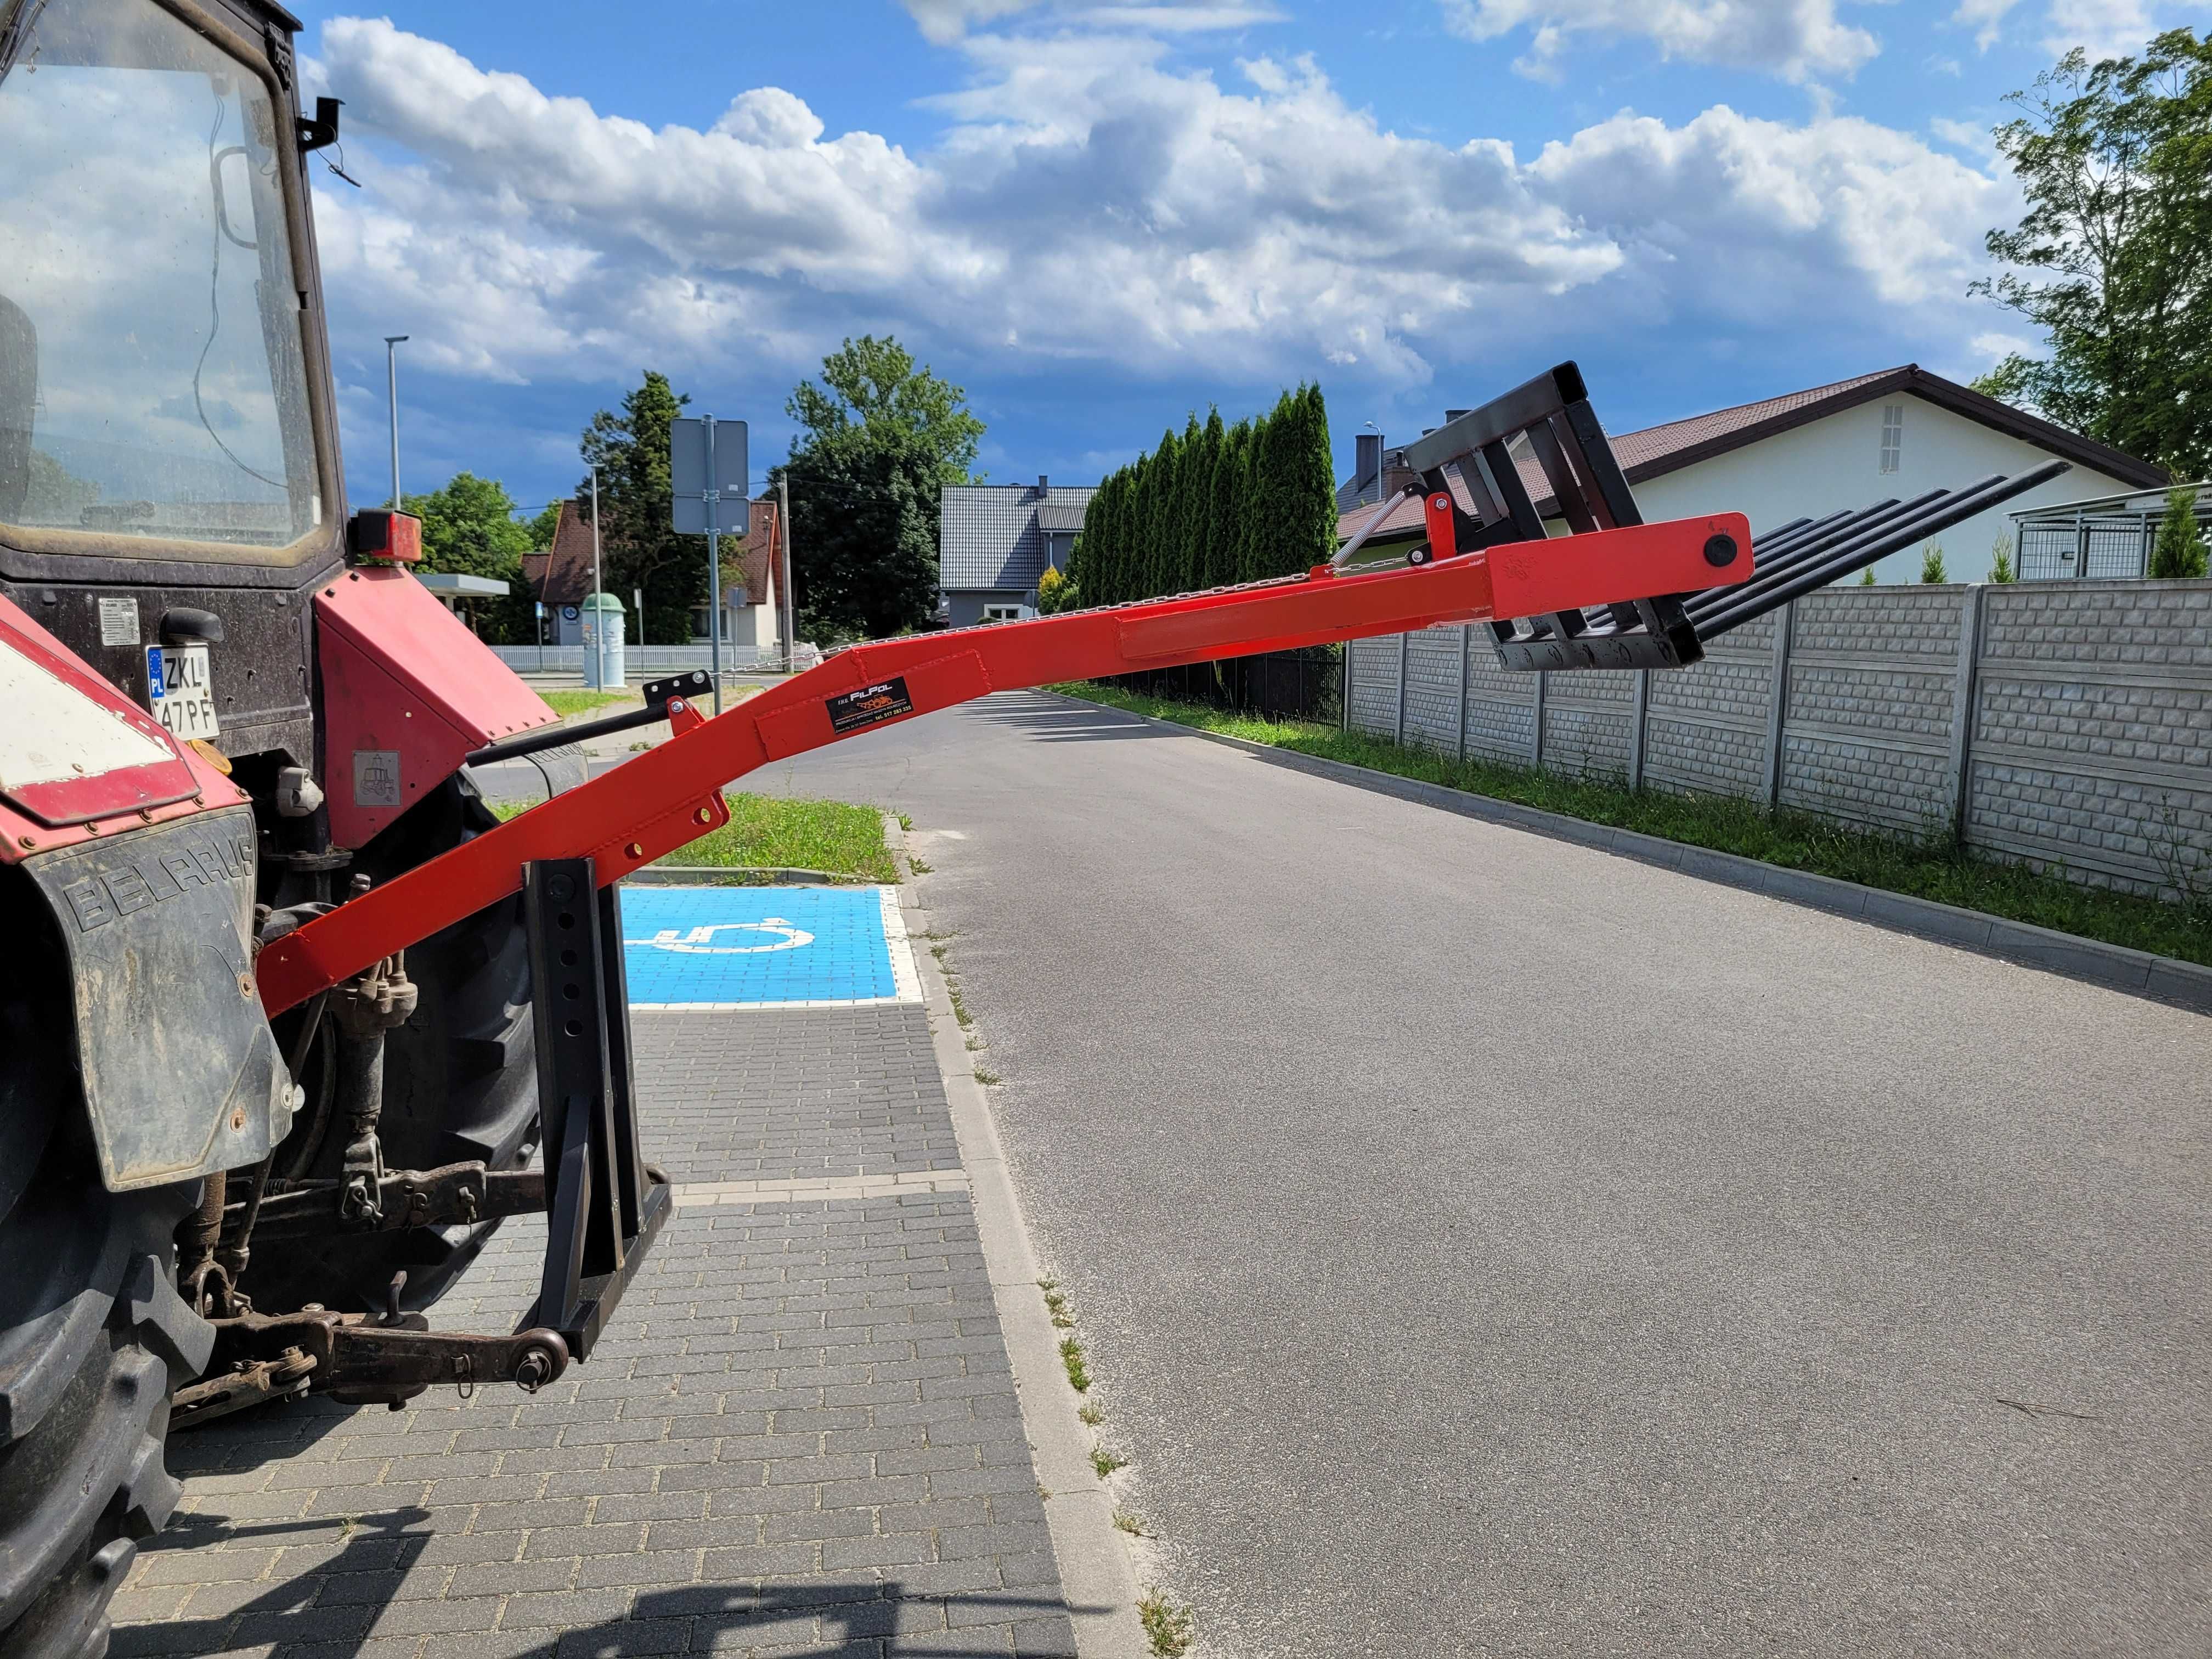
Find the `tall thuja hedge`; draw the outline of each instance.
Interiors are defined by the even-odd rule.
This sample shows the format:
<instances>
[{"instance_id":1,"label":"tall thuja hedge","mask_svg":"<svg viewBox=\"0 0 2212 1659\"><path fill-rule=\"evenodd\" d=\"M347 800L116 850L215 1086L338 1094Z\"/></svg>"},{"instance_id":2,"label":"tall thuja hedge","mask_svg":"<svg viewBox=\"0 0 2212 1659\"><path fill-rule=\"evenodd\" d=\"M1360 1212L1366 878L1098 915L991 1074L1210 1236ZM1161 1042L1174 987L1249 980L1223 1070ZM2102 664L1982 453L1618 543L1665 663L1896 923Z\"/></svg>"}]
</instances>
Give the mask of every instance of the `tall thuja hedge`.
<instances>
[{"instance_id":1,"label":"tall thuja hedge","mask_svg":"<svg viewBox=\"0 0 2212 1659\"><path fill-rule=\"evenodd\" d=\"M1226 426L1216 409L1201 426L1193 414L1182 432L1164 431L1158 447L1104 479L1086 514L1082 538L1081 594L1085 605L1110 604L1296 573L1328 561L1335 550L1334 482L1323 398L1317 385L1285 391L1270 413Z\"/></svg>"}]
</instances>

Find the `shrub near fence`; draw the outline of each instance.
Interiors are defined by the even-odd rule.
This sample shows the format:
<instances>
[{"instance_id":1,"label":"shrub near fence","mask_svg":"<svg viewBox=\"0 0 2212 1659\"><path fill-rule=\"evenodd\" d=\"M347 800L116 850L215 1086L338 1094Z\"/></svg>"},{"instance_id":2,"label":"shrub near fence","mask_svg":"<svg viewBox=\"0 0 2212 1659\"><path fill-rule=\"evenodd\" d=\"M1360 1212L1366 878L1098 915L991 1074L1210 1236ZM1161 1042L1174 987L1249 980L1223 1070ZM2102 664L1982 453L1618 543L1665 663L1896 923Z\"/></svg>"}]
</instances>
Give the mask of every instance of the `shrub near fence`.
<instances>
[{"instance_id":1,"label":"shrub near fence","mask_svg":"<svg viewBox=\"0 0 2212 1659\"><path fill-rule=\"evenodd\" d=\"M1342 647L1328 646L1143 671L1113 678L1107 683L1134 693L1267 716L1333 722L1341 718Z\"/></svg>"},{"instance_id":2,"label":"shrub near fence","mask_svg":"<svg viewBox=\"0 0 2212 1659\"><path fill-rule=\"evenodd\" d=\"M1427 748L1652 787L1738 797L1896 833L1942 836L2096 884L2212 904L2212 580L1826 588L1711 644L1705 661L1684 671L1510 674L1499 670L1483 632L1453 627L1355 642L1347 665L1352 728Z\"/></svg>"}]
</instances>

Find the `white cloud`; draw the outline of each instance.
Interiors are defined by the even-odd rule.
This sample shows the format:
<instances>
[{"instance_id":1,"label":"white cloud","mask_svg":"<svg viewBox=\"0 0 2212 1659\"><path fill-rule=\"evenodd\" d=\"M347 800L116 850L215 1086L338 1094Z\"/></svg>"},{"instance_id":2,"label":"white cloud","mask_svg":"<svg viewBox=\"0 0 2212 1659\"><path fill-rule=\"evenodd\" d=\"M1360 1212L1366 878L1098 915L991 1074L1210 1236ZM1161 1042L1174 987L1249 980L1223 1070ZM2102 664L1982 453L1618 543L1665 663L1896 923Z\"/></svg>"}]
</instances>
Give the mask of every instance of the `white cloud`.
<instances>
[{"instance_id":1,"label":"white cloud","mask_svg":"<svg viewBox=\"0 0 2212 1659\"><path fill-rule=\"evenodd\" d=\"M928 40L939 45L955 43L981 25L1044 9L1048 21L1073 24L1083 28L1134 31L1152 34L1195 33L1239 29L1257 22L1277 20L1281 15L1273 6L1243 0L1138 0L1138 3L1089 3L1087 0L900 0Z\"/></svg>"},{"instance_id":2,"label":"white cloud","mask_svg":"<svg viewBox=\"0 0 2212 1659\"><path fill-rule=\"evenodd\" d=\"M1769 71L1797 83L1820 75L1850 75L1881 49L1873 33L1838 21L1836 0L1440 0L1447 28L1469 40L1482 43L1527 28L1532 32L1530 51L1514 65L1523 74L1547 80L1559 76L1558 61L1571 35L1580 33L1648 39L1663 57Z\"/></svg>"},{"instance_id":3,"label":"white cloud","mask_svg":"<svg viewBox=\"0 0 2212 1659\"><path fill-rule=\"evenodd\" d=\"M1977 48L1984 52L1996 44L2002 33L2003 21L2019 2L2015 0L1961 0L1950 20L1955 26L1974 28Z\"/></svg>"},{"instance_id":4,"label":"white cloud","mask_svg":"<svg viewBox=\"0 0 2212 1659\"><path fill-rule=\"evenodd\" d=\"M1996 153L1990 129L1986 125L1938 116L1930 118L1928 129L1944 144L1993 164Z\"/></svg>"},{"instance_id":5,"label":"white cloud","mask_svg":"<svg viewBox=\"0 0 2212 1659\"><path fill-rule=\"evenodd\" d=\"M1444 365L1530 354L1671 317L1822 328L1844 317L1876 327L1926 310L1961 319L1984 228L2005 221L2009 187L1915 137L1857 119L1764 122L1717 107L1680 127L1625 112L1523 161L1504 142L1478 138L1455 146L1397 135L1347 104L1311 60L1249 59L1234 88L1167 67L1162 43L1130 34L969 35L972 85L924 101L946 124L932 149L914 154L865 131L831 136L803 99L774 87L748 90L706 131L611 118L377 20L329 22L314 75L347 103L362 191L318 197L332 313L369 338L404 324L422 365L495 380L628 379L640 366L804 373L843 334L890 329L943 366L987 360L1000 372L1075 361L1144 377L1202 373L1226 381L1291 379L1329 362L1375 385L1419 386Z\"/></svg>"},{"instance_id":6,"label":"white cloud","mask_svg":"<svg viewBox=\"0 0 2212 1659\"><path fill-rule=\"evenodd\" d=\"M2092 59L2138 54L2154 32L2150 0L2051 0L2043 45L2054 54L2081 47Z\"/></svg>"},{"instance_id":7,"label":"white cloud","mask_svg":"<svg viewBox=\"0 0 2212 1659\"><path fill-rule=\"evenodd\" d=\"M941 45L957 40L971 27L1026 9L1037 3L1037 0L900 0L915 18L925 37Z\"/></svg>"},{"instance_id":8,"label":"white cloud","mask_svg":"<svg viewBox=\"0 0 2212 1659\"><path fill-rule=\"evenodd\" d=\"M1880 327L1928 309L1955 307L1982 264L1979 246L1984 228L2002 221L2012 201L2010 188L1909 135L1850 117L1794 125L1751 118L1717 106L1680 128L1626 112L1545 149L1532 167L1548 199L1574 204L1578 222L1624 249L1635 279L1616 285L1654 315L1773 325L1800 319L1808 327Z\"/></svg>"}]
</instances>

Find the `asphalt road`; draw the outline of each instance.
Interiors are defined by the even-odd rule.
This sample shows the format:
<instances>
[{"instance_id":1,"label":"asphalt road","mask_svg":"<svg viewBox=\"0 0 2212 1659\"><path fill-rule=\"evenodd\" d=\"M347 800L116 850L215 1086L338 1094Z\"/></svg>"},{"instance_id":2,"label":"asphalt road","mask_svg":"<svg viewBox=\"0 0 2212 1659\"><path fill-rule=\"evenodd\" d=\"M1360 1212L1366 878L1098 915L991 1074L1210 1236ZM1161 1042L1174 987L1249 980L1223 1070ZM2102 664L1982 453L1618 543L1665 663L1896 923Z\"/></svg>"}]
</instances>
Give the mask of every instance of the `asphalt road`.
<instances>
[{"instance_id":1,"label":"asphalt road","mask_svg":"<svg viewBox=\"0 0 2212 1659\"><path fill-rule=\"evenodd\" d=\"M868 735L755 776L752 786L882 803L913 815L933 912L1005 1085L995 1092L1018 1182L1044 1252L1072 1289L1115 1443L1135 1460L1130 1503L1161 1535L1170 1583L1194 1603L1207 1654L2203 1654L2212 1650L2211 1021L2153 1004L1299 774L1109 712L1021 694Z\"/></svg>"}]
</instances>

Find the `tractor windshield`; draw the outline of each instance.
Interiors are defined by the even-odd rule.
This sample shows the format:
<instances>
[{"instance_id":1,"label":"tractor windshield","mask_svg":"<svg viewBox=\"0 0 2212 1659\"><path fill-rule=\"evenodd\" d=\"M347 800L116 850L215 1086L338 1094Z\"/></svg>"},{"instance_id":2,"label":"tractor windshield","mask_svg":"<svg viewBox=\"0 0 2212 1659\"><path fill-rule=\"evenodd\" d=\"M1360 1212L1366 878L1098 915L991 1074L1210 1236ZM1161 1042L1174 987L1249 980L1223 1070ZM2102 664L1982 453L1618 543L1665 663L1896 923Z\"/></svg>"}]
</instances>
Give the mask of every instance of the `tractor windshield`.
<instances>
[{"instance_id":1,"label":"tractor windshield","mask_svg":"<svg viewBox=\"0 0 2212 1659\"><path fill-rule=\"evenodd\" d=\"M99 532L146 556L195 556L175 543L218 544L237 550L218 557L270 560L315 529L322 516L302 344L302 314L285 212L276 108L260 76L152 0L0 0L0 526Z\"/></svg>"}]
</instances>

